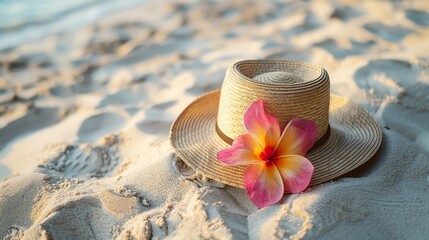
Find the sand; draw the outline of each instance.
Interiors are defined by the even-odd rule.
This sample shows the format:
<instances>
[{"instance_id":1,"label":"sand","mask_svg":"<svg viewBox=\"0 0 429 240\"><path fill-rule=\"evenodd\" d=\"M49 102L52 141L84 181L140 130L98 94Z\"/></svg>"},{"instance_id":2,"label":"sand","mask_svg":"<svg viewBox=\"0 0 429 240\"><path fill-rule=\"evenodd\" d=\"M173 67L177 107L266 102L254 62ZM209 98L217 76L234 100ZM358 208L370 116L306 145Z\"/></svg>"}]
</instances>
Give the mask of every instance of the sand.
<instances>
[{"instance_id":1,"label":"sand","mask_svg":"<svg viewBox=\"0 0 429 240\"><path fill-rule=\"evenodd\" d=\"M182 1L148 1L120 8L95 21L60 32L53 31L15 47L2 47L0 52L0 236L7 239L316 239L427 239L429 231L429 8L425 1L403 2L354 1L256 2L234 1L214 2ZM279 204L258 210L248 199L244 191L207 179L186 166L174 153L168 142L169 126L187 105L202 94L220 88L227 66L242 59L290 59L307 61L321 65L328 70L331 80L331 92L351 99L369 111L383 129L383 142L378 154L362 167L342 177L294 195L285 195Z\"/></svg>"}]
</instances>

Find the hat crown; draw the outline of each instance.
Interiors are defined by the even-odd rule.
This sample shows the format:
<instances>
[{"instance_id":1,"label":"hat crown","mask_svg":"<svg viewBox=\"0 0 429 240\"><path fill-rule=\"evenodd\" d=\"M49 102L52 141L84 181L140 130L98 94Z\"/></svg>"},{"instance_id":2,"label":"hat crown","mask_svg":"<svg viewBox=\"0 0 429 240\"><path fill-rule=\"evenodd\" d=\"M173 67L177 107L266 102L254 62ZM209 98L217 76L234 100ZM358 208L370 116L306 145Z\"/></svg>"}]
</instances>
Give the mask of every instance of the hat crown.
<instances>
[{"instance_id":1,"label":"hat crown","mask_svg":"<svg viewBox=\"0 0 429 240\"><path fill-rule=\"evenodd\" d=\"M269 72L260 74L253 77L253 80L263 83L272 84L293 84L302 83L304 80L300 78L292 73L280 71L275 71L277 72Z\"/></svg>"},{"instance_id":2,"label":"hat crown","mask_svg":"<svg viewBox=\"0 0 429 240\"><path fill-rule=\"evenodd\" d=\"M243 125L243 115L247 108L255 101L263 98L265 110L276 118L279 122L282 131L291 119L297 117L315 122L317 129L317 140L323 137L328 130L329 120L329 109L330 89L329 76L325 69L312 64L295 61L283 61L265 60L263 61L244 61L238 62L228 68L222 87L221 91L217 121L217 126L223 135L231 139L235 139L239 135L247 133Z\"/></svg>"}]
</instances>

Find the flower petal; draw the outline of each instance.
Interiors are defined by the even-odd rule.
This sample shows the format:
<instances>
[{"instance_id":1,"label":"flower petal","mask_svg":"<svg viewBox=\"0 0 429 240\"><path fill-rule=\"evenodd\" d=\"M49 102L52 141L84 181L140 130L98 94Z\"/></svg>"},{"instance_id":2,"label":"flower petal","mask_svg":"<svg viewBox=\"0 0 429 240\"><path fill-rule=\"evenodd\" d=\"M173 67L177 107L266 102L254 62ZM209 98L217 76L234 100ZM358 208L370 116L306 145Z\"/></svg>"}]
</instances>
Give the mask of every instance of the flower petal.
<instances>
[{"instance_id":1,"label":"flower petal","mask_svg":"<svg viewBox=\"0 0 429 240\"><path fill-rule=\"evenodd\" d=\"M248 167L244 174L244 184L248 195L251 200L260 208L277 203L282 197L284 193L283 181L279 172L274 164L270 162L263 162L265 163L252 165Z\"/></svg>"},{"instance_id":2,"label":"flower petal","mask_svg":"<svg viewBox=\"0 0 429 240\"><path fill-rule=\"evenodd\" d=\"M244 114L244 126L250 135L260 144L261 148L269 147L274 148L276 145L280 137L280 128L277 119L264 111L263 100L261 99L250 105Z\"/></svg>"},{"instance_id":3,"label":"flower petal","mask_svg":"<svg viewBox=\"0 0 429 240\"><path fill-rule=\"evenodd\" d=\"M250 164L261 163L259 156L262 150L258 144L254 140L250 135L246 134L237 137L233 142L232 147L219 151L217 155L218 160L225 164L230 165L245 165Z\"/></svg>"},{"instance_id":4,"label":"flower petal","mask_svg":"<svg viewBox=\"0 0 429 240\"><path fill-rule=\"evenodd\" d=\"M307 151L312 147L316 139L317 135L316 125L312 121L308 121L298 118L293 118L288 124L283 132L275 151L274 156L277 157L288 155L306 155Z\"/></svg>"},{"instance_id":5,"label":"flower petal","mask_svg":"<svg viewBox=\"0 0 429 240\"><path fill-rule=\"evenodd\" d=\"M286 155L288 156L281 157L273 160L272 162L274 163L281 175L283 180L285 192L298 193L302 191L309 185L311 178L313 174L314 168L311 162L306 158L302 156L294 155Z\"/></svg>"}]
</instances>

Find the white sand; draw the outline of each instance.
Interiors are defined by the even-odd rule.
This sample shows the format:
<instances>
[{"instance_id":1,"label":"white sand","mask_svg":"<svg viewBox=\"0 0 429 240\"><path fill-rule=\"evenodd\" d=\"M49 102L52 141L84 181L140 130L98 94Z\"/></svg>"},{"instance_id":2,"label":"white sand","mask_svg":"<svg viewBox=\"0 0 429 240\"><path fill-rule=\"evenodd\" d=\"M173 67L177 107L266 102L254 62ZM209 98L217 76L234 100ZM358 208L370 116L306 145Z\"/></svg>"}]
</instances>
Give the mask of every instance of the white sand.
<instances>
[{"instance_id":1,"label":"white sand","mask_svg":"<svg viewBox=\"0 0 429 240\"><path fill-rule=\"evenodd\" d=\"M0 49L0 197L0 235L7 239L145 239L156 238L193 239L301 239L427 239L429 234L429 6L424 0L410 3L365 1L330 4L320 1L263 4L237 1L218 3L190 1L174 2L148 1L130 9L118 11L94 24L62 34L49 35L35 42L22 45L14 49ZM249 201L244 191L209 180L193 172L174 155L167 138L170 125L182 110L199 95L220 87L227 65L239 60L261 58L306 60L327 68L331 78L331 91L351 99L370 111L383 129L383 143L378 154L365 165L343 177L296 195L285 196L281 203L259 210Z\"/></svg>"}]
</instances>

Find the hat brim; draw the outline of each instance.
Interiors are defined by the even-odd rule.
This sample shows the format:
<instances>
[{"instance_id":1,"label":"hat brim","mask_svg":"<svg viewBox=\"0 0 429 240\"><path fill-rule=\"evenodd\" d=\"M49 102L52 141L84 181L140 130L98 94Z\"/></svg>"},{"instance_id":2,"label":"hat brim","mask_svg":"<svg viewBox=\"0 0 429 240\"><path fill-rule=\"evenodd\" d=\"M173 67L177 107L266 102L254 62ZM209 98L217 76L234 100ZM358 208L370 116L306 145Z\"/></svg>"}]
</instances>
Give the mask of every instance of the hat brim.
<instances>
[{"instance_id":1,"label":"hat brim","mask_svg":"<svg viewBox=\"0 0 429 240\"><path fill-rule=\"evenodd\" d=\"M307 153L307 158L313 163L315 170L310 185L316 185L336 178L358 167L370 159L377 151L382 141L382 133L380 128L368 112L358 105L342 97L331 94L330 101L330 112L329 117L330 131L329 138L316 148ZM216 130L216 121L220 94L220 90L216 90L200 97L189 105L179 116L173 124L170 133L170 141L178 156L188 165L196 171L207 177L232 186L243 188L243 173L247 166L227 166L217 160L217 152L231 146L220 138Z\"/></svg>"}]
</instances>

